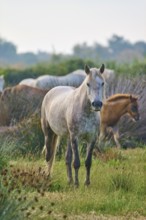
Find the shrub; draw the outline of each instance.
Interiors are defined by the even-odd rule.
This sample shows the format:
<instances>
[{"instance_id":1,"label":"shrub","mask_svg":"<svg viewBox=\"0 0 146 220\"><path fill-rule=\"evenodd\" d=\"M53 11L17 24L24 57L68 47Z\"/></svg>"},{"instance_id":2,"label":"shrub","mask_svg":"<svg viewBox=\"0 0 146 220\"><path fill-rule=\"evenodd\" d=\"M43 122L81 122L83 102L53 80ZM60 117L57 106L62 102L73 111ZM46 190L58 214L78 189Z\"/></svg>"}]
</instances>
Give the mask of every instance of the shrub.
<instances>
[{"instance_id":1,"label":"shrub","mask_svg":"<svg viewBox=\"0 0 146 220\"><path fill-rule=\"evenodd\" d=\"M2 154L1 150L0 153L0 171L5 167L9 166L8 165L8 161L6 155Z\"/></svg>"},{"instance_id":2,"label":"shrub","mask_svg":"<svg viewBox=\"0 0 146 220\"><path fill-rule=\"evenodd\" d=\"M39 115L34 115L27 119L26 119L21 122L15 126L11 127L12 128L7 128L7 130L1 133L0 137L1 145L1 150L3 153L4 154L12 157L13 156L19 155L23 156L27 155L40 155L42 148L44 144L44 138L41 127ZM6 138L7 136L7 140Z\"/></svg>"},{"instance_id":3,"label":"shrub","mask_svg":"<svg viewBox=\"0 0 146 220\"><path fill-rule=\"evenodd\" d=\"M125 172L123 168L120 174L120 172L111 176L111 184L113 188L114 192L116 190L121 190L128 191L132 190L133 186L133 180L132 176L130 172Z\"/></svg>"}]
</instances>

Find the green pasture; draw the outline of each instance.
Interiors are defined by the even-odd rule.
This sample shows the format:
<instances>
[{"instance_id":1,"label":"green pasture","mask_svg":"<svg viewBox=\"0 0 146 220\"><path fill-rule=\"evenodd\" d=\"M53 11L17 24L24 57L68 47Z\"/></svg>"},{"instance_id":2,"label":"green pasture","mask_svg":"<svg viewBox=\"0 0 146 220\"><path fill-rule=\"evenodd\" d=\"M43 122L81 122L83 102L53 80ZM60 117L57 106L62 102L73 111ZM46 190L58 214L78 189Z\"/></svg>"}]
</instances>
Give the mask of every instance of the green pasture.
<instances>
[{"instance_id":1,"label":"green pasture","mask_svg":"<svg viewBox=\"0 0 146 220\"><path fill-rule=\"evenodd\" d=\"M16 158L15 160L10 158L1 157L0 176L0 219L65 219L146 219L146 149L144 148L129 149L127 150L108 149L104 153L94 156L91 172L91 185L88 187L84 186L85 171L84 164L84 157L81 158L81 167L79 173L80 184L79 188L76 188L67 184L65 161L64 158L55 160L52 178L49 180L46 174L47 167L43 156L38 159L33 156L28 158Z\"/></svg>"}]
</instances>

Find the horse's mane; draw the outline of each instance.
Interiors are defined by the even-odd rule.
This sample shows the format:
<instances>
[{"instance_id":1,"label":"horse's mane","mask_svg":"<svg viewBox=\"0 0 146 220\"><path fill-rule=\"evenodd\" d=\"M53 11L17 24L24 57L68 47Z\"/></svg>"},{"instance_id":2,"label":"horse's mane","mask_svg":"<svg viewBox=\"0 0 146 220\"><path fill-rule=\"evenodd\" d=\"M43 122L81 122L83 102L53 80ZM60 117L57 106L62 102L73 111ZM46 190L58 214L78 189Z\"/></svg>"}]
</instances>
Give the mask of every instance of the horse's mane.
<instances>
[{"instance_id":1,"label":"horse's mane","mask_svg":"<svg viewBox=\"0 0 146 220\"><path fill-rule=\"evenodd\" d=\"M107 99L107 102L119 101L123 99L129 99L130 98L130 94L115 94L113 95ZM133 99L135 96L132 95Z\"/></svg>"}]
</instances>

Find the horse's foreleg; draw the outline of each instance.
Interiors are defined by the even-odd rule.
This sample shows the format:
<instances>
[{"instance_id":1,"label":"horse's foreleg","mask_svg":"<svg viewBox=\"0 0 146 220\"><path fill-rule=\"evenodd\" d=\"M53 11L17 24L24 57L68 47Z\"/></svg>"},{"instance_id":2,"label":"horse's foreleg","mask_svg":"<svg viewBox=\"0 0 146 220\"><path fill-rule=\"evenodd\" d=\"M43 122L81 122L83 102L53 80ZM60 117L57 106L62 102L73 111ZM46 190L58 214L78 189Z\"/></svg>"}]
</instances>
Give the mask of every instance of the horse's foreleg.
<instances>
[{"instance_id":1,"label":"horse's foreleg","mask_svg":"<svg viewBox=\"0 0 146 220\"><path fill-rule=\"evenodd\" d=\"M92 154L96 141L95 139L91 144L88 144L87 150L87 154L85 162L86 172L86 174L85 185L89 185L90 183L90 172L92 161Z\"/></svg>"},{"instance_id":2,"label":"horse's foreleg","mask_svg":"<svg viewBox=\"0 0 146 220\"><path fill-rule=\"evenodd\" d=\"M79 184L78 176L78 172L80 165L80 161L78 148L78 144L77 139L73 138L71 138L71 144L73 152L74 157L73 164L75 172L75 185L78 186Z\"/></svg>"},{"instance_id":3,"label":"horse's foreleg","mask_svg":"<svg viewBox=\"0 0 146 220\"><path fill-rule=\"evenodd\" d=\"M72 166L71 168L72 162L72 150L70 141L68 140L67 144L66 159L67 172L68 180L69 184L73 182L72 171Z\"/></svg>"}]
</instances>

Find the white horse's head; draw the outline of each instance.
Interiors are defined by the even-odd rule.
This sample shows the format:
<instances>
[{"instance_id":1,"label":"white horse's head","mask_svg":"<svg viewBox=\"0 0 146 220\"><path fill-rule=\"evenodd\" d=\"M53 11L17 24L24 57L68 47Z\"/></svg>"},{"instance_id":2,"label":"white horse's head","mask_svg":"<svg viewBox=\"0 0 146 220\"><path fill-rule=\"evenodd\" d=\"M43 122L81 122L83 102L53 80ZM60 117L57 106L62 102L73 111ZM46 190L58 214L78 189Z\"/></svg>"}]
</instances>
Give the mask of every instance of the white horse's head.
<instances>
[{"instance_id":1,"label":"white horse's head","mask_svg":"<svg viewBox=\"0 0 146 220\"><path fill-rule=\"evenodd\" d=\"M87 94L90 101L92 110L96 111L100 111L104 97L104 83L105 85L104 79L102 75L102 72L103 74L105 67L103 63L102 65L99 69L95 68L91 68L91 70L86 64L85 69L85 71L87 75L85 82L86 82L87 90Z\"/></svg>"}]
</instances>

